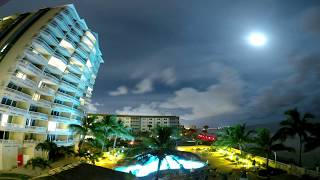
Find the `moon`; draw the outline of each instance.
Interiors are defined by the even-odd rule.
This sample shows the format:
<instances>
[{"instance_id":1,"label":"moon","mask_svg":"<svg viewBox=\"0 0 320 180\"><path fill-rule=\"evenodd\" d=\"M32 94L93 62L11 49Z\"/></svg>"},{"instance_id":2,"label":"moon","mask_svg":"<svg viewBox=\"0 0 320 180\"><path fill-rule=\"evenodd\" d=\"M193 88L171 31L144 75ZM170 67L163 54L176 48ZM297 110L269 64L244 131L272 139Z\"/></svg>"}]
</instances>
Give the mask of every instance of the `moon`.
<instances>
[{"instance_id":1,"label":"moon","mask_svg":"<svg viewBox=\"0 0 320 180\"><path fill-rule=\"evenodd\" d=\"M264 46L267 42L267 38L265 34L257 32L253 32L255 33L251 33L248 37L248 40L249 44L253 46L258 47Z\"/></svg>"}]
</instances>

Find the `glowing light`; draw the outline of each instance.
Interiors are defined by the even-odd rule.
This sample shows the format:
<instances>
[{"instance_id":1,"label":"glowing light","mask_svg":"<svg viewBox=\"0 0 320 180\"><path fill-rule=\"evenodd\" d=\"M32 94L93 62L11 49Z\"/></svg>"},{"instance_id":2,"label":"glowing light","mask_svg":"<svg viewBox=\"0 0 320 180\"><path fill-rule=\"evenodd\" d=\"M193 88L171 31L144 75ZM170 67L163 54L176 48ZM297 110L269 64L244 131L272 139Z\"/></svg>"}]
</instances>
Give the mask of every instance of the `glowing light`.
<instances>
[{"instance_id":1,"label":"glowing light","mask_svg":"<svg viewBox=\"0 0 320 180\"><path fill-rule=\"evenodd\" d=\"M49 59L48 65L49 64L57 68L63 72L64 72L65 68L66 70L67 65L61 60L53 56Z\"/></svg>"},{"instance_id":2,"label":"glowing light","mask_svg":"<svg viewBox=\"0 0 320 180\"><path fill-rule=\"evenodd\" d=\"M260 33L251 33L248 38L249 43L254 46L262 46L266 44L267 40L266 36L264 34Z\"/></svg>"},{"instance_id":3,"label":"glowing light","mask_svg":"<svg viewBox=\"0 0 320 180\"><path fill-rule=\"evenodd\" d=\"M178 169L182 168L181 165L185 169L196 169L204 167L206 164L202 162L198 161L188 160L182 159L176 156L171 155L167 155L162 162L160 166L160 170L174 169ZM148 162L147 162L143 165L139 164L128 166L124 166L115 168L115 170L123 172L130 173L130 172L137 177L141 177L146 176L157 171L157 168L159 160L157 157L154 156L150 158Z\"/></svg>"},{"instance_id":4,"label":"glowing light","mask_svg":"<svg viewBox=\"0 0 320 180\"><path fill-rule=\"evenodd\" d=\"M62 39L59 45L62 47L66 48L70 53L72 53L76 50L75 49L72 44L67 41L63 39Z\"/></svg>"},{"instance_id":5,"label":"glowing light","mask_svg":"<svg viewBox=\"0 0 320 180\"><path fill-rule=\"evenodd\" d=\"M9 115L7 114L2 114L1 125L4 126L5 126L8 121Z\"/></svg>"},{"instance_id":6,"label":"glowing light","mask_svg":"<svg viewBox=\"0 0 320 180\"><path fill-rule=\"evenodd\" d=\"M56 129L56 122L50 121L48 123L48 131L55 131Z\"/></svg>"}]
</instances>

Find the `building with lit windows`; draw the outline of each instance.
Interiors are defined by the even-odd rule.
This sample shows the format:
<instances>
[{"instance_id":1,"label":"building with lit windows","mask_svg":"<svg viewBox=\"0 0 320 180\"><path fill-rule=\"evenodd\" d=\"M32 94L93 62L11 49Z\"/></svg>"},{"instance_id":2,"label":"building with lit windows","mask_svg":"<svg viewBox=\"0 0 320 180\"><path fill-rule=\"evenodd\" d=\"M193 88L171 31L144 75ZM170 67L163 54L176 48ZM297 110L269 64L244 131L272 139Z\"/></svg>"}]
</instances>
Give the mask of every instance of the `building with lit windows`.
<instances>
[{"instance_id":1,"label":"building with lit windows","mask_svg":"<svg viewBox=\"0 0 320 180\"><path fill-rule=\"evenodd\" d=\"M180 127L179 122L179 116L156 116L149 115L151 116L145 115L122 115L116 114L118 115L114 115L118 121L121 121L127 127L131 128L132 132L136 133L139 132L149 132L149 131L157 126L162 126L175 127L179 128ZM99 117L97 118L102 118L106 116L112 116L109 114L90 114L89 116L93 115L97 115Z\"/></svg>"},{"instance_id":2,"label":"building with lit windows","mask_svg":"<svg viewBox=\"0 0 320 180\"><path fill-rule=\"evenodd\" d=\"M90 101L94 84L99 67L103 61L98 43L98 36L88 28L84 20L79 17L73 5L67 5L58 7L41 9L36 12L19 14L0 19L0 134L0 169L9 169L18 165L26 163L28 159L43 154L35 150L35 146L40 142L48 139L54 142L59 146L70 146L74 144L73 133L68 128L68 124L79 124L86 113L86 106Z\"/></svg>"}]
</instances>

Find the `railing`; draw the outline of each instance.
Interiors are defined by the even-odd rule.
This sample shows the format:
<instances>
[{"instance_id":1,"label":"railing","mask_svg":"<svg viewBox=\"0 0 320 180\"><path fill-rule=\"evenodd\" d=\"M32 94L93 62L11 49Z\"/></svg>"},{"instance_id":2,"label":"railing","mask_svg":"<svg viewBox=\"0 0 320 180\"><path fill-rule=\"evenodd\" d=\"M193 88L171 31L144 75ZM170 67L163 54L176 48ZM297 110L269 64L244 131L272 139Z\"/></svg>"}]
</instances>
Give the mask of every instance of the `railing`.
<instances>
[{"instance_id":1,"label":"railing","mask_svg":"<svg viewBox=\"0 0 320 180\"><path fill-rule=\"evenodd\" d=\"M64 81L63 79L61 83L71 87L71 88L75 88L73 89L77 90L77 86L74 85L66 81Z\"/></svg>"},{"instance_id":2,"label":"railing","mask_svg":"<svg viewBox=\"0 0 320 180\"><path fill-rule=\"evenodd\" d=\"M11 93L13 93L23 97L23 98L30 99L33 97L23 92L13 89L6 87L5 90Z\"/></svg>"},{"instance_id":3,"label":"railing","mask_svg":"<svg viewBox=\"0 0 320 180\"><path fill-rule=\"evenodd\" d=\"M85 65L86 64L86 60L76 53L72 55L74 56L73 57L80 62Z\"/></svg>"},{"instance_id":4,"label":"railing","mask_svg":"<svg viewBox=\"0 0 320 180\"><path fill-rule=\"evenodd\" d=\"M11 112L12 114L25 115L27 112L27 110L16 107L11 106L3 104L0 104L0 108L4 110L6 112Z\"/></svg>"},{"instance_id":5,"label":"railing","mask_svg":"<svg viewBox=\"0 0 320 180\"><path fill-rule=\"evenodd\" d=\"M65 34L62 30L56 23L56 22L51 21L48 25L47 29L48 28L50 30L52 30L55 35L56 36L62 38L64 35Z\"/></svg>"},{"instance_id":6,"label":"railing","mask_svg":"<svg viewBox=\"0 0 320 180\"><path fill-rule=\"evenodd\" d=\"M69 122L70 118L66 117L60 116L51 115L51 117L54 121L65 122Z\"/></svg>"},{"instance_id":7,"label":"railing","mask_svg":"<svg viewBox=\"0 0 320 180\"><path fill-rule=\"evenodd\" d=\"M73 132L68 129L55 129L55 131L49 131L50 133L64 135L68 135L73 134L71 133Z\"/></svg>"},{"instance_id":8,"label":"railing","mask_svg":"<svg viewBox=\"0 0 320 180\"><path fill-rule=\"evenodd\" d=\"M47 128L46 127L32 126L27 126L26 124L25 128L29 130L31 130L37 132L43 132L41 133L46 132Z\"/></svg>"},{"instance_id":9,"label":"railing","mask_svg":"<svg viewBox=\"0 0 320 180\"><path fill-rule=\"evenodd\" d=\"M0 139L0 144L17 144L17 141L16 140L12 140Z\"/></svg>"},{"instance_id":10,"label":"railing","mask_svg":"<svg viewBox=\"0 0 320 180\"><path fill-rule=\"evenodd\" d=\"M65 72L64 76L69 76L76 80L76 81L80 81L80 77L79 77L68 71L66 72Z\"/></svg>"},{"instance_id":11,"label":"railing","mask_svg":"<svg viewBox=\"0 0 320 180\"><path fill-rule=\"evenodd\" d=\"M68 140L70 141L63 141L57 140L52 142L56 143L58 146L69 146L74 144L74 141Z\"/></svg>"},{"instance_id":12,"label":"railing","mask_svg":"<svg viewBox=\"0 0 320 180\"><path fill-rule=\"evenodd\" d=\"M72 107L62 104L58 103L53 103L53 107L58 107L59 108L60 107L64 109L72 109Z\"/></svg>"},{"instance_id":13,"label":"railing","mask_svg":"<svg viewBox=\"0 0 320 180\"><path fill-rule=\"evenodd\" d=\"M46 107L50 107L49 108L51 107L51 102L47 100L43 99L41 99L35 102Z\"/></svg>"},{"instance_id":14,"label":"railing","mask_svg":"<svg viewBox=\"0 0 320 180\"><path fill-rule=\"evenodd\" d=\"M46 78L50 80L51 81L56 84L59 83L59 79L56 77L48 73L45 73L44 71L44 78Z\"/></svg>"},{"instance_id":15,"label":"railing","mask_svg":"<svg viewBox=\"0 0 320 180\"><path fill-rule=\"evenodd\" d=\"M39 112L29 111L29 114L36 117L37 118L43 119L46 120L48 119L48 114L43 113Z\"/></svg>"},{"instance_id":16,"label":"railing","mask_svg":"<svg viewBox=\"0 0 320 180\"><path fill-rule=\"evenodd\" d=\"M34 81L27 78L25 79L23 79L16 77L16 74L14 74L11 76L11 80L12 79L19 82L20 83L24 84L24 85L29 87L32 88L33 88L37 85L35 81L34 83Z\"/></svg>"},{"instance_id":17,"label":"railing","mask_svg":"<svg viewBox=\"0 0 320 180\"><path fill-rule=\"evenodd\" d=\"M30 139L28 140L23 140L23 143L26 144L37 144L41 142L39 141Z\"/></svg>"},{"instance_id":18,"label":"railing","mask_svg":"<svg viewBox=\"0 0 320 180\"><path fill-rule=\"evenodd\" d=\"M43 88L38 88L39 91L45 94L50 94L51 95L55 94L55 90L52 89L48 87L41 87Z\"/></svg>"},{"instance_id":19,"label":"railing","mask_svg":"<svg viewBox=\"0 0 320 180\"><path fill-rule=\"evenodd\" d=\"M64 93L58 91L57 94L65 97L71 99L69 100L80 102L78 101L80 100L75 97L68 94Z\"/></svg>"},{"instance_id":20,"label":"railing","mask_svg":"<svg viewBox=\"0 0 320 180\"><path fill-rule=\"evenodd\" d=\"M17 124L11 123L1 123L0 126L2 129L9 130L24 130L24 125Z\"/></svg>"},{"instance_id":21,"label":"railing","mask_svg":"<svg viewBox=\"0 0 320 180\"><path fill-rule=\"evenodd\" d=\"M47 50L49 54L53 54L54 50L47 44L48 43L43 40L44 39L39 38L37 38L33 40L34 42L38 44L42 47L43 47Z\"/></svg>"},{"instance_id":22,"label":"railing","mask_svg":"<svg viewBox=\"0 0 320 180\"><path fill-rule=\"evenodd\" d=\"M32 57L36 57L34 58L37 59L37 62L43 65L47 63L48 61L47 59L38 52L30 48L29 48L25 50L25 54L26 54L28 58L32 59Z\"/></svg>"},{"instance_id":23,"label":"railing","mask_svg":"<svg viewBox=\"0 0 320 180\"><path fill-rule=\"evenodd\" d=\"M37 67L31 63L27 61L23 60L22 60L18 62L19 66L29 70L35 74L38 75L42 73L42 70Z\"/></svg>"},{"instance_id":24,"label":"railing","mask_svg":"<svg viewBox=\"0 0 320 180\"><path fill-rule=\"evenodd\" d=\"M39 32L42 33L43 38L48 38L50 42L51 42L56 45L59 43L58 39L57 39L53 36L52 35L47 29L44 29Z\"/></svg>"}]
</instances>

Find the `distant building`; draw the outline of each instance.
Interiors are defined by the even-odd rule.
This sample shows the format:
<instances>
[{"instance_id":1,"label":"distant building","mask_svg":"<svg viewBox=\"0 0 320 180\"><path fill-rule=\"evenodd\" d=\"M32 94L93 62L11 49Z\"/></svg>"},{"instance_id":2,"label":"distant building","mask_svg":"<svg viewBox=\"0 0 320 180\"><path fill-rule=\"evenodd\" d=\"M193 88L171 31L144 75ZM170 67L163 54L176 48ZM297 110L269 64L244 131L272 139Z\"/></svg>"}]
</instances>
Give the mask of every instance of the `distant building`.
<instances>
[{"instance_id":1,"label":"distant building","mask_svg":"<svg viewBox=\"0 0 320 180\"><path fill-rule=\"evenodd\" d=\"M25 163L31 158L42 154L34 149L37 144L48 139L54 142L59 146L69 146L74 145L73 132L68 129L68 124L80 124L86 113L86 107L92 95L93 86L101 62L103 62L99 48L97 34L90 30L83 19L79 17L73 5L67 5L58 7L41 9L36 12L17 14L0 19L0 142L0 170L12 168Z\"/></svg>"},{"instance_id":2,"label":"distant building","mask_svg":"<svg viewBox=\"0 0 320 180\"><path fill-rule=\"evenodd\" d=\"M155 127L159 125L160 126L164 126L175 127L179 128L180 127L179 122L179 116L156 116L136 115L114 115L117 119L118 120L123 122L125 126L130 127L134 133L137 132L148 132ZM102 117L107 116L112 116L109 114L95 114L98 116ZM94 114L89 114L92 115Z\"/></svg>"}]
</instances>

